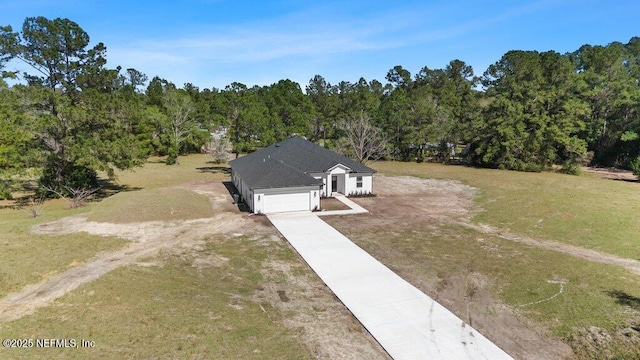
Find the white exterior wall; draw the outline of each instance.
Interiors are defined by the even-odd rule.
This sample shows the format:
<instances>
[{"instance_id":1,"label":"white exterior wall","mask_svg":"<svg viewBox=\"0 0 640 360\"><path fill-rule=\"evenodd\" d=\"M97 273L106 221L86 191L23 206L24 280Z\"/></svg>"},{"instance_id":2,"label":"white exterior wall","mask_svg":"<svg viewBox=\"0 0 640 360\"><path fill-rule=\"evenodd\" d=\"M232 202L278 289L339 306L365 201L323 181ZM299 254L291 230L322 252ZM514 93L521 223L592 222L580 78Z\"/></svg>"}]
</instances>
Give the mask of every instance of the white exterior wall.
<instances>
[{"instance_id":1,"label":"white exterior wall","mask_svg":"<svg viewBox=\"0 0 640 360\"><path fill-rule=\"evenodd\" d=\"M325 197L330 196L332 192L340 192L348 196L360 193L366 194L373 193L372 180L374 174L368 173L349 173L348 170L339 166L326 173L311 173L310 175L317 179L322 179L324 186L321 191L321 195ZM332 189L332 176L337 176L338 183L337 189ZM362 188L357 188L357 176L362 176L363 180Z\"/></svg>"},{"instance_id":2,"label":"white exterior wall","mask_svg":"<svg viewBox=\"0 0 640 360\"><path fill-rule=\"evenodd\" d=\"M232 175L231 173L232 182L238 191L242 199L249 207L252 211L254 208L253 197L251 191L242 178L232 170Z\"/></svg>"},{"instance_id":3,"label":"white exterior wall","mask_svg":"<svg viewBox=\"0 0 640 360\"><path fill-rule=\"evenodd\" d=\"M348 175L347 186L347 191L346 195L368 194L373 192L372 185L372 178L373 178L372 174L356 173L352 173ZM362 187L360 188L357 187L357 177L362 175Z\"/></svg>"}]
</instances>

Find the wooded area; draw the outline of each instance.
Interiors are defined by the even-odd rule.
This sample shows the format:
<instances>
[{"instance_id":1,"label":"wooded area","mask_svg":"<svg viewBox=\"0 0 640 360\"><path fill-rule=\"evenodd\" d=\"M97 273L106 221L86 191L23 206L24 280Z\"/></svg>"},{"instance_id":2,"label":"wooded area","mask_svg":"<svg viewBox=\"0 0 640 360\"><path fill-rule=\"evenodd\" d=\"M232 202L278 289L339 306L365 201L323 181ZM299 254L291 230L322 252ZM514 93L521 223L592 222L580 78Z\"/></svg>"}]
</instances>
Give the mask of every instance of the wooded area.
<instances>
[{"instance_id":1,"label":"wooded area","mask_svg":"<svg viewBox=\"0 0 640 360\"><path fill-rule=\"evenodd\" d=\"M179 155L215 148L211 134L228 139L235 154L248 152L298 134L364 161L381 158L409 161L458 162L478 166L538 172L556 165L564 172L578 173L581 164L629 168L640 175L640 37L633 37L627 44L585 45L571 53L511 50L479 76L462 60L454 60L442 69L423 68L415 75L398 65L388 71L385 84L377 80L330 84L319 74L311 79L304 92L296 82L281 80L269 86L249 86L235 82L222 89L201 89L187 82L181 88L157 76L151 79L135 69L107 68L106 47L101 43L89 48L89 35L70 19L27 18L20 32L9 26L0 27L0 122L0 198L10 196L18 178L37 176L41 187L57 191L97 187L97 172L103 171L113 178L114 170L140 166L150 155L168 155L167 164L177 163ZM13 60L27 63L32 71L21 74L7 71L6 63Z\"/></svg>"}]
</instances>

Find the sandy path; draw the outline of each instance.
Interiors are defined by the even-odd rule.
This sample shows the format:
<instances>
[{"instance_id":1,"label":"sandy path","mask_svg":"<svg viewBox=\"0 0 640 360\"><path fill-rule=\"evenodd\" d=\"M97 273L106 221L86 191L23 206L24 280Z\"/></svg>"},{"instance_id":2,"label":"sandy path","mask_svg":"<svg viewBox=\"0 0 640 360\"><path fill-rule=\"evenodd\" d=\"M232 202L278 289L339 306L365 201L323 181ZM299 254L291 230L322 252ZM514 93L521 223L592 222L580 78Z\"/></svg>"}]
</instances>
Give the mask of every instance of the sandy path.
<instances>
[{"instance_id":1,"label":"sandy path","mask_svg":"<svg viewBox=\"0 0 640 360\"><path fill-rule=\"evenodd\" d=\"M90 282L119 267L134 264L139 260L157 254L160 250L170 248L184 242L192 241L205 233L211 233L215 219L194 220L164 224L154 222L131 224L114 224L87 222L85 216L76 216L66 218L34 228L35 233L61 234L82 231L97 235L110 236L119 236L133 241L124 248L117 251L99 254L88 262L75 267L35 284L29 285L17 292L12 293L0 300L0 321L11 321L32 313L38 308L46 306L56 299L86 283Z\"/></svg>"},{"instance_id":2,"label":"sandy path","mask_svg":"<svg viewBox=\"0 0 640 360\"><path fill-rule=\"evenodd\" d=\"M551 250L583 259L589 261L622 267L631 272L640 275L640 261L632 259L622 258L611 254L550 240L541 240L515 234L500 230L484 224L477 224L466 222L460 222L459 224L464 226L486 234L496 236L504 239Z\"/></svg>"},{"instance_id":3,"label":"sandy path","mask_svg":"<svg viewBox=\"0 0 640 360\"><path fill-rule=\"evenodd\" d=\"M410 222L414 218L420 221L434 219L438 221L458 224L486 234L517 242L548 249L594 262L618 266L640 275L640 261L616 256L611 254L551 240L542 240L515 234L483 224L472 223L474 212L473 200L477 194L477 190L457 181L445 180L423 179L406 176L391 177L378 175L376 179L376 192L386 198L392 200L385 203L385 208L378 211L384 216L376 221L385 221L392 218L391 224L399 222ZM375 200L366 199L360 199L359 203L365 203L364 207L370 210L375 209Z\"/></svg>"}]
</instances>

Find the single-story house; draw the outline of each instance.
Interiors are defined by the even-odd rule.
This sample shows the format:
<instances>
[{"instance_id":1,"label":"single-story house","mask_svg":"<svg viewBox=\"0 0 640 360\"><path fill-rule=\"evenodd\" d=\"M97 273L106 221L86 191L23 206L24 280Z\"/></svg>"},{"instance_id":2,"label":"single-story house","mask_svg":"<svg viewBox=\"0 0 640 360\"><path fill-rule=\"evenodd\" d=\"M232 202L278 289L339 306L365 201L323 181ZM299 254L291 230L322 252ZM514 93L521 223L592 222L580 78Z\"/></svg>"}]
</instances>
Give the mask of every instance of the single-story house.
<instances>
[{"instance_id":1,"label":"single-story house","mask_svg":"<svg viewBox=\"0 0 640 360\"><path fill-rule=\"evenodd\" d=\"M244 201L254 213L270 213L294 211L315 210L320 209L320 196L331 197L333 193L341 193L347 196L351 195L372 194L372 185L373 169L302 138L294 137L230 161L232 181Z\"/></svg>"}]
</instances>

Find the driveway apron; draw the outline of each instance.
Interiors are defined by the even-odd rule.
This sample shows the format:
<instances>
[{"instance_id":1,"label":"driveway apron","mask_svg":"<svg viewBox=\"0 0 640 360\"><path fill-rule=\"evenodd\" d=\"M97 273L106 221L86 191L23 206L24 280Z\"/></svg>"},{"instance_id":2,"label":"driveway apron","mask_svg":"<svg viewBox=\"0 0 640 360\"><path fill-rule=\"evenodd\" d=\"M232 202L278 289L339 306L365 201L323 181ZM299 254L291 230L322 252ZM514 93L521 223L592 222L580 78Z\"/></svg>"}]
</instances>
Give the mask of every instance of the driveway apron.
<instances>
[{"instance_id":1,"label":"driveway apron","mask_svg":"<svg viewBox=\"0 0 640 360\"><path fill-rule=\"evenodd\" d=\"M436 302L382 264L335 229L311 213L284 214L267 215L271 222L296 250L314 271L390 355L393 359L512 359L509 355L451 312Z\"/></svg>"}]
</instances>

